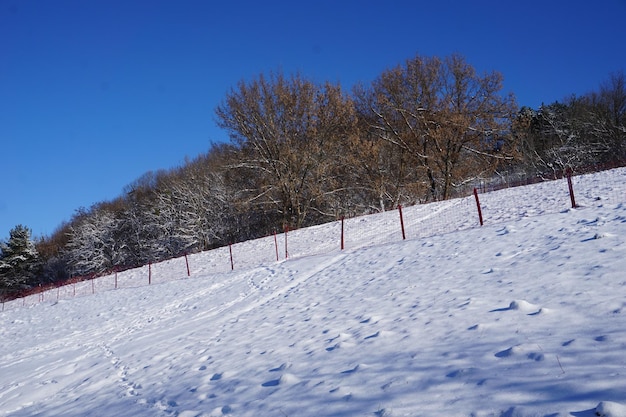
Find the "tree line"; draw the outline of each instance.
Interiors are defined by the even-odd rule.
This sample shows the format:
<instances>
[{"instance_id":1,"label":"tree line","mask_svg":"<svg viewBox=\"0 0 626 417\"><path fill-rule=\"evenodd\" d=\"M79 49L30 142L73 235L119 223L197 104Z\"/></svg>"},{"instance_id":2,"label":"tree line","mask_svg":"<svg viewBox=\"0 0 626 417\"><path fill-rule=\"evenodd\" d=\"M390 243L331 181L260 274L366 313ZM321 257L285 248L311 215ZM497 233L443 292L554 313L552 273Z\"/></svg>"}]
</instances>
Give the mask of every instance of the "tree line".
<instances>
[{"instance_id":1,"label":"tree line","mask_svg":"<svg viewBox=\"0 0 626 417\"><path fill-rule=\"evenodd\" d=\"M503 93L503 76L496 71L479 74L460 54L443 58L416 56L380 74L372 83L346 91L337 83L316 83L299 74L270 73L236 84L215 109L216 123L229 134L230 143L213 144L207 152L174 169L149 172L127 186L119 197L79 210L51 235L33 241L28 228L19 224L0 245L0 297L10 297L27 287L136 266L270 234L286 227L299 228L356 215L389 210L400 204L409 205L451 198L462 194L472 184L511 172L548 176L566 168L577 169L595 164L620 163L626 160L626 86L623 72L611 74L595 91L536 108L518 107L513 94Z\"/></svg>"}]
</instances>

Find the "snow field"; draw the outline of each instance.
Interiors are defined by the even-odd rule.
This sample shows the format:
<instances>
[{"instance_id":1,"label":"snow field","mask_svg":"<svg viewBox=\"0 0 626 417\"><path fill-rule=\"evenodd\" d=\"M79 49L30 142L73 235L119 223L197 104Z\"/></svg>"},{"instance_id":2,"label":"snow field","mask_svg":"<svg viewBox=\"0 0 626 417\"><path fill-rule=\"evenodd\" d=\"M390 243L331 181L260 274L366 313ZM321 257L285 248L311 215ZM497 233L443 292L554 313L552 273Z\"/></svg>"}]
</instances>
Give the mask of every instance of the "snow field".
<instances>
[{"instance_id":1,"label":"snow field","mask_svg":"<svg viewBox=\"0 0 626 417\"><path fill-rule=\"evenodd\" d=\"M18 416L97 415L136 416L470 416L485 417L578 416L626 416L626 205L607 200L624 189L602 190L602 180L589 176L577 209L568 208L568 200L545 198L551 183L513 189L479 196L492 223L475 229L475 213L457 219L456 227L468 228L454 233L441 221L442 234L399 240L398 212L349 220L354 231L362 223L389 222L389 234L372 234L368 226L339 252L336 223L290 233L290 259L276 262L273 237L248 243L241 253L270 257L270 261L241 263L231 273L229 260L224 267L221 254L208 252L190 257L191 277L187 278L183 259L153 265L153 286L129 287L148 278L144 268L124 273L125 287L89 294L89 286L84 296L9 308L0 314L0 415ZM430 213L458 213L448 207L455 205L475 209L473 198L439 204L431 211L405 209L407 232L414 225L427 223ZM303 256L298 241L321 247L315 256ZM614 170L612 175L623 178L625 170Z\"/></svg>"}]
</instances>

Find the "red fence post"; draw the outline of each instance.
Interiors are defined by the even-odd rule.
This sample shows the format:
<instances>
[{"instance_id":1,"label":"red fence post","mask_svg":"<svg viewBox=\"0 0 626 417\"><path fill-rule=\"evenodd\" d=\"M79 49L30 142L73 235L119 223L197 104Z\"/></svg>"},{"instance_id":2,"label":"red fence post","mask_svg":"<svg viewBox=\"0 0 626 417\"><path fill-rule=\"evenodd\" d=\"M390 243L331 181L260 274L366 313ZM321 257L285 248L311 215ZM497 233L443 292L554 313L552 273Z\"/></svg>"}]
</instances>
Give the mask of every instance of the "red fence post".
<instances>
[{"instance_id":1,"label":"red fence post","mask_svg":"<svg viewBox=\"0 0 626 417\"><path fill-rule=\"evenodd\" d=\"M572 179L572 172L571 168L568 167L566 170L566 174L567 178L570 197L572 209L577 207L575 200L574 192L573 188Z\"/></svg>"},{"instance_id":2,"label":"red fence post","mask_svg":"<svg viewBox=\"0 0 626 417\"><path fill-rule=\"evenodd\" d=\"M402 236L403 240L406 240L405 230L404 225L402 209L402 205L398 205L398 209L400 217L400 221L402 233Z\"/></svg>"},{"instance_id":3,"label":"red fence post","mask_svg":"<svg viewBox=\"0 0 626 417\"><path fill-rule=\"evenodd\" d=\"M186 266L187 274L188 278L190 275L190 269L189 267L188 256L186 252L185 255Z\"/></svg>"},{"instance_id":4,"label":"red fence post","mask_svg":"<svg viewBox=\"0 0 626 417\"><path fill-rule=\"evenodd\" d=\"M234 270L234 263L232 249L232 244L229 243L230 260L231 264L231 270Z\"/></svg>"},{"instance_id":5,"label":"red fence post","mask_svg":"<svg viewBox=\"0 0 626 417\"><path fill-rule=\"evenodd\" d=\"M342 216L341 219L341 250L344 250L345 245L344 244L344 216Z\"/></svg>"},{"instance_id":6,"label":"red fence post","mask_svg":"<svg viewBox=\"0 0 626 417\"><path fill-rule=\"evenodd\" d=\"M475 190L473 190L476 202L478 213L480 225L483 226L483 219L482 212L478 195L478 192L476 188L473 189Z\"/></svg>"}]
</instances>

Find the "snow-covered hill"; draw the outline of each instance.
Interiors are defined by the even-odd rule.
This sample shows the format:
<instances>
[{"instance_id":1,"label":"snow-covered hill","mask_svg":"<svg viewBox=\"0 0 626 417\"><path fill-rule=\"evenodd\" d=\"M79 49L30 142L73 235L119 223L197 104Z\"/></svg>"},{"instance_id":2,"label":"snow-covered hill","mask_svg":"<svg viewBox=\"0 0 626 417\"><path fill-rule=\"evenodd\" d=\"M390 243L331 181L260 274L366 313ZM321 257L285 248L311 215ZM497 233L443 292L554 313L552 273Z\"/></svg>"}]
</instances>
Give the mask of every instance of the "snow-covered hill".
<instances>
[{"instance_id":1,"label":"snow-covered hill","mask_svg":"<svg viewBox=\"0 0 626 417\"><path fill-rule=\"evenodd\" d=\"M0 315L0 416L279 416L308 417L331 416L490 416L501 417L626 415L626 200L626 170L621 169L576 179L580 208L571 209L563 182L545 183L481 196L489 222L478 229L472 199L463 199L405 209L409 240L398 240L397 212L351 220L346 225L346 251L338 250L337 223L291 233L289 259L276 262L273 237L234 247L237 268L232 272L222 250L190 256L191 278L185 277L184 259L153 265L154 285L132 286L145 277L145 268L120 274L120 290L107 290L112 277L98 279L97 293L77 297L47 296L42 303L8 305Z\"/></svg>"}]
</instances>

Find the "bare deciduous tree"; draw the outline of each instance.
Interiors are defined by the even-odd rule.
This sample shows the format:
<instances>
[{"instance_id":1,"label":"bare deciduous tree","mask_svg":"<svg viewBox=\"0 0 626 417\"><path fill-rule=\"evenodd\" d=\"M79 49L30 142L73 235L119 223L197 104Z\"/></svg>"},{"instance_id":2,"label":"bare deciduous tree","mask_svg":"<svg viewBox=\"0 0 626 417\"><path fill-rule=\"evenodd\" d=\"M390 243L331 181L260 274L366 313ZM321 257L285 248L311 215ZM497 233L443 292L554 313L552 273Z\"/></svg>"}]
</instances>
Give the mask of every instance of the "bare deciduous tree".
<instances>
[{"instance_id":1,"label":"bare deciduous tree","mask_svg":"<svg viewBox=\"0 0 626 417\"><path fill-rule=\"evenodd\" d=\"M312 220L313 212L323 216L326 198L341 186L335 170L339 165L335 159L337 152L355 131L356 119L352 102L344 95L339 86L328 83L321 86L313 83L298 75L286 77L281 73L273 73L268 77L262 75L250 82L240 82L237 88L232 90L216 111L219 126L227 130L240 152L240 161L234 166L241 174L245 170L251 170L254 179L248 192L248 203L268 209L276 209L285 223L300 227Z\"/></svg>"},{"instance_id":2,"label":"bare deciduous tree","mask_svg":"<svg viewBox=\"0 0 626 417\"><path fill-rule=\"evenodd\" d=\"M539 174L560 174L567 168L581 168L588 169L595 164L618 163L626 157L626 88L623 73L617 73L610 76L608 80L601 84L600 89L579 97L575 96L567 97L563 101L541 106L537 111L527 108L522 109L513 123L512 130L518 140L525 164Z\"/></svg>"},{"instance_id":3,"label":"bare deciduous tree","mask_svg":"<svg viewBox=\"0 0 626 417\"><path fill-rule=\"evenodd\" d=\"M417 173L425 199L445 199L451 196L454 188L466 181L480 175L488 175L502 159L510 158L513 147L509 146L508 127L516 108L513 95L501 96L502 77L497 71L480 76L459 54L443 59L417 56L404 64L384 72L369 89L361 88L355 91L359 110L367 120L371 120L370 128L379 138L392 144L401 152L407 152L412 159L412 169Z\"/></svg>"}]
</instances>

